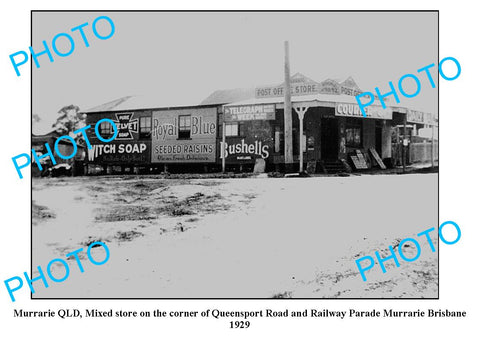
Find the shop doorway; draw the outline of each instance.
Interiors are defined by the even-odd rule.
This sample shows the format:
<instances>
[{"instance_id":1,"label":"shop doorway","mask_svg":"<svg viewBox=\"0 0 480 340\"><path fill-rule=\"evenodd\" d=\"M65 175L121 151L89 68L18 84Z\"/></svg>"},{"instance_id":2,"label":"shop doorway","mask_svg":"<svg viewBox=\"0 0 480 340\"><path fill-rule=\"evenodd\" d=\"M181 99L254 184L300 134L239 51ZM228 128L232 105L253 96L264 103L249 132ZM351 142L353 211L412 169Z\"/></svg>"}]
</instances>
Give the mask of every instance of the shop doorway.
<instances>
[{"instance_id":1,"label":"shop doorway","mask_svg":"<svg viewBox=\"0 0 480 340\"><path fill-rule=\"evenodd\" d=\"M321 119L321 156L323 160L334 160L338 159L338 148L339 144L338 127L338 121L335 117L329 118L325 117Z\"/></svg>"},{"instance_id":2,"label":"shop doorway","mask_svg":"<svg viewBox=\"0 0 480 340\"><path fill-rule=\"evenodd\" d=\"M382 157L382 127L377 125L376 124L375 131L375 149L380 157Z\"/></svg>"}]
</instances>

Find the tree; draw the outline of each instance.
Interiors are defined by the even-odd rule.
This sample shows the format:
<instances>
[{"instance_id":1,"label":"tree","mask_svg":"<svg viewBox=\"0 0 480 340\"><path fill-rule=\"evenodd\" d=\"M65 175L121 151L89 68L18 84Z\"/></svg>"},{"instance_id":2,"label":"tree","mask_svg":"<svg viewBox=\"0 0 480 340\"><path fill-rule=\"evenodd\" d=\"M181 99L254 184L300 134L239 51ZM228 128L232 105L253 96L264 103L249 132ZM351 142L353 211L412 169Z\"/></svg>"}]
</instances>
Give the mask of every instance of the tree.
<instances>
[{"instance_id":1,"label":"tree","mask_svg":"<svg viewBox=\"0 0 480 340\"><path fill-rule=\"evenodd\" d=\"M63 135L69 135L73 137L78 141L83 139L81 134L74 134L73 132L85 126L86 115L79 112L80 108L77 106L72 104L61 108L58 112L59 116L56 121L52 126L57 132Z\"/></svg>"},{"instance_id":2,"label":"tree","mask_svg":"<svg viewBox=\"0 0 480 340\"><path fill-rule=\"evenodd\" d=\"M36 123L40 122L41 119L39 115L37 114L33 114L32 117L32 125L34 125Z\"/></svg>"},{"instance_id":3,"label":"tree","mask_svg":"<svg viewBox=\"0 0 480 340\"><path fill-rule=\"evenodd\" d=\"M56 132L62 135L68 135L74 139L77 145L82 146L86 145L85 141L83 137L83 133L78 133L76 134L73 132L85 126L86 114L80 113L80 108L77 106L72 104L72 105L65 106L58 111L59 116L56 121L52 126ZM76 163L72 161L73 170L74 174L75 172Z\"/></svg>"}]
</instances>

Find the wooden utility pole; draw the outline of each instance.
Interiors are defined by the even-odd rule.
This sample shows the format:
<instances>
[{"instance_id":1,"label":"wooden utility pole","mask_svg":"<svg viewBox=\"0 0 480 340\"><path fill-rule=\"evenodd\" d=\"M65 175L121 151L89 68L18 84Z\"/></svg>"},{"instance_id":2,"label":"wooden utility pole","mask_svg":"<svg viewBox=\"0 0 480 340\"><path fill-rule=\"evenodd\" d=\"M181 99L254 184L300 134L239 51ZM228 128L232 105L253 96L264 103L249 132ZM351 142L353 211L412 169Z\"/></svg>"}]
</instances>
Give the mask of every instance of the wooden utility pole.
<instances>
[{"instance_id":1,"label":"wooden utility pole","mask_svg":"<svg viewBox=\"0 0 480 340\"><path fill-rule=\"evenodd\" d=\"M285 77L284 88L284 133L285 147L284 149L285 167L286 172L292 166L293 162L293 151L292 128L292 114L290 78L289 51L289 46L288 41L285 41L285 60L284 73Z\"/></svg>"}]
</instances>

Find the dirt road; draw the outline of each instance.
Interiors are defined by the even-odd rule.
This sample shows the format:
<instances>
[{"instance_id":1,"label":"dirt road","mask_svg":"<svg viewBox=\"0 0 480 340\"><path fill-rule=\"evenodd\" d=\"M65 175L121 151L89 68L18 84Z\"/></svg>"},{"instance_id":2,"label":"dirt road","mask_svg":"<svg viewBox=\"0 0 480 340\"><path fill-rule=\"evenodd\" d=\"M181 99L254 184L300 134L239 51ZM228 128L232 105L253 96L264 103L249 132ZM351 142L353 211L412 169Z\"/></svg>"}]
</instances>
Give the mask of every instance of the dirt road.
<instances>
[{"instance_id":1,"label":"dirt road","mask_svg":"<svg viewBox=\"0 0 480 340\"><path fill-rule=\"evenodd\" d=\"M411 263L402 262L398 269L391 260L384 275L378 266L367 273L367 282L362 281L354 260L365 255L373 255L376 250L387 256L385 249L430 227L437 227L437 174L412 174L407 175L295 178L269 178L173 180L150 177L95 177L33 180L33 266L45 265L54 258L64 258L65 254L98 240L105 242L111 251L110 260L103 266L94 266L85 259L85 273L80 273L73 258L68 261L71 270L69 279L62 283L52 283L48 289L37 283L34 297L251 297L312 297L316 298L387 297L438 297L438 272L437 253L431 253L425 239L419 239L422 249L421 258ZM61 265L52 270L63 271Z\"/></svg>"}]
</instances>

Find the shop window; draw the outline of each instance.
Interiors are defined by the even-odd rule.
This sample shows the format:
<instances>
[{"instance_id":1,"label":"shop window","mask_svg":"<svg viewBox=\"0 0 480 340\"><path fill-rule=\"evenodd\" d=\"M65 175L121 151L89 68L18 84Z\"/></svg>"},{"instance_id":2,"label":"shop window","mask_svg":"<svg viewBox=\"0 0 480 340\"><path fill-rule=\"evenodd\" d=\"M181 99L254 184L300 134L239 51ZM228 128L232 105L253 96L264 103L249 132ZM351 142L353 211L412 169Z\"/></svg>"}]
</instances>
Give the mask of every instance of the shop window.
<instances>
[{"instance_id":1,"label":"shop window","mask_svg":"<svg viewBox=\"0 0 480 340\"><path fill-rule=\"evenodd\" d=\"M238 123L226 123L225 126L225 135L226 137L233 136L238 136L239 130L238 132L239 128Z\"/></svg>"},{"instance_id":2,"label":"shop window","mask_svg":"<svg viewBox=\"0 0 480 340\"><path fill-rule=\"evenodd\" d=\"M110 123L106 121L100 123L100 135L101 137L106 139L110 138L113 134L113 129Z\"/></svg>"},{"instance_id":3,"label":"shop window","mask_svg":"<svg viewBox=\"0 0 480 340\"><path fill-rule=\"evenodd\" d=\"M191 137L191 115L180 115L179 118L179 124L178 139L190 139Z\"/></svg>"},{"instance_id":4,"label":"shop window","mask_svg":"<svg viewBox=\"0 0 480 340\"><path fill-rule=\"evenodd\" d=\"M140 117L140 132L139 137L142 139L149 138L151 134L151 117Z\"/></svg>"},{"instance_id":5,"label":"shop window","mask_svg":"<svg viewBox=\"0 0 480 340\"><path fill-rule=\"evenodd\" d=\"M226 123L225 126L225 136L228 137L233 137L244 136L244 124L241 122L235 122L233 123Z\"/></svg>"},{"instance_id":6,"label":"shop window","mask_svg":"<svg viewBox=\"0 0 480 340\"><path fill-rule=\"evenodd\" d=\"M362 146L362 122L360 121L355 120L352 122L347 122L347 125L345 130L346 138L346 146L348 147L357 148L361 148Z\"/></svg>"}]
</instances>

